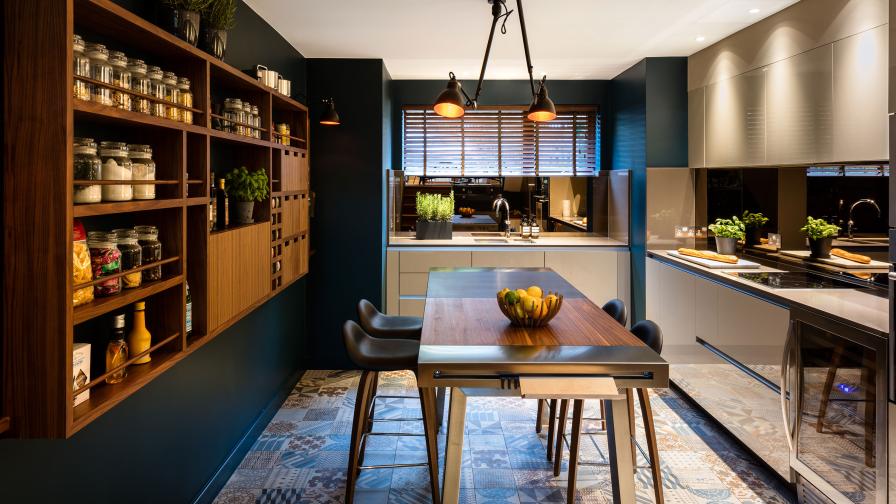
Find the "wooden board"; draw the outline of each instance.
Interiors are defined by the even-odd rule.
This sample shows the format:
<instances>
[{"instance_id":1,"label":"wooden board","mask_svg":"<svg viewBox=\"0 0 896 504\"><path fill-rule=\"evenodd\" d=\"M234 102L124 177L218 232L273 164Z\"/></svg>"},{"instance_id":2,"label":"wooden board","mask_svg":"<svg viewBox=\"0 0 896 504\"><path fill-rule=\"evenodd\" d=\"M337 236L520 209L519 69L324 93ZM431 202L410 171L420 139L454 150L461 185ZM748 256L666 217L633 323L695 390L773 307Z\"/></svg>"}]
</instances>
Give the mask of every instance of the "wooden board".
<instances>
[{"instance_id":1,"label":"wooden board","mask_svg":"<svg viewBox=\"0 0 896 504\"><path fill-rule=\"evenodd\" d=\"M624 398L619 392L614 379L610 377L544 377L531 376L519 378L519 386L522 398L529 399L598 399L607 400Z\"/></svg>"},{"instance_id":2,"label":"wooden board","mask_svg":"<svg viewBox=\"0 0 896 504\"><path fill-rule=\"evenodd\" d=\"M818 262L846 269L880 269L889 270L889 264L882 262L873 260L868 264L864 264L833 256L829 258L814 258L810 257L811 252L802 250L781 250L781 254L802 259L808 261Z\"/></svg>"},{"instance_id":3,"label":"wooden board","mask_svg":"<svg viewBox=\"0 0 896 504\"><path fill-rule=\"evenodd\" d=\"M688 256L681 254L676 251L669 251L668 254L673 257L683 260L705 267L712 269L756 269L761 266L757 263L743 259L738 259L738 263L734 264L696 257Z\"/></svg>"}]
</instances>

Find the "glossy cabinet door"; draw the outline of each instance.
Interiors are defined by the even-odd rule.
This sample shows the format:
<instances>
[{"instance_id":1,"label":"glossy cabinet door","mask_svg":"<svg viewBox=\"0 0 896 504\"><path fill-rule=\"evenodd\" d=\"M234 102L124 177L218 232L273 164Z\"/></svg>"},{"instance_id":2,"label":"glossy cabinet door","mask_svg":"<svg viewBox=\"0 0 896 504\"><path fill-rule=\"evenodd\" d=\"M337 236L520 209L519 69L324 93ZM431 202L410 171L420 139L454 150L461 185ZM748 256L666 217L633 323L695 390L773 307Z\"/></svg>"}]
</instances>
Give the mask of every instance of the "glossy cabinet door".
<instances>
[{"instance_id":1,"label":"glossy cabinet door","mask_svg":"<svg viewBox=\"0 0 896 504\"><path fill-rule=\"evenodd\" d=\"M705 88L701 87L692 90L688 92L688 165L692 168L700 168L705 166L705 157L704 153L705 143L705 107L704 103L705 93Z\"/></svg>"},{"instance_id":2,"label":"glossy cabinet door","mask_svg":"<svg viewBox=\"0 0 896 504\"><path fill-rule=\"evenodd\" d=\"M888 97L888 26L884 25L834 42L833 47L833 161L868 161L885 160L889 158L888 145L887 103Z\"/></svg>"},{"instance_id":3,"label":"glossy cabinet door","mask_svg":"<svg viewBox=\"0 0 896 504\"><path fill-rule=\"evenodd\" d=\"M767 138L767 164L781 164L790 165L832 161L832 109L833 105L832 86L833 63L832 56L833 49L830 44L769 65L766 70Z\"/></svg>"},{"instance_id":4,"label":"glossy cabinet door","mask_svg":"<svg viewBox=\"0 0 896 504\"><path fill-rule=\"evenodd\" d=\"M760 165L765 164L766 158L765 146L766 142L766 99L765 73L761 68L732 78L712 83L706 87L705 106L705 166L716 167Z\"/></svg>"},{"instance_id":5,"label":"glossy cabinet door","mask_svg":"<svg viewBox=\"0 0 896 504\"><path fill-rule=\"evenodd\" d=\"M628 301L619 284L618 254L628 254L624 252L595 250L567 251L553 251L549 250L544 252L544 266L552 269L560 275L581 292L591 301L599 306L614 298L620 298L628 305Z\"/></svg>"}]
</instances>

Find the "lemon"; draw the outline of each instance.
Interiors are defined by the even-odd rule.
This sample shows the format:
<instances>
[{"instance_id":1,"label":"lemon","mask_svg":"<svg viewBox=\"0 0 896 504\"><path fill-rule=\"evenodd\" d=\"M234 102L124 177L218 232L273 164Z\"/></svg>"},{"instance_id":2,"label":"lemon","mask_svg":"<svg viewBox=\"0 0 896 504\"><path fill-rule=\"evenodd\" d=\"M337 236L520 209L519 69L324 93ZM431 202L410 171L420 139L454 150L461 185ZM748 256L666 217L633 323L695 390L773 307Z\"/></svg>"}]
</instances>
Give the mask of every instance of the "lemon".
<instances>
[{"instance_id":1,"label":"lemon","mask_svg":"<svg viewBox=\"0 0 896 504\"><path fill-rule=\"evenodd\" d=\"M509 291L504 294L503 298L506 304L509 306L513 305L519 302L520 298L516 291Z\"/></svg>"},{"instance_id":2,"label":"lemon","mask_svg":"<svg viewBox=\"0 0 896 504\"><path fill-rule=\"evenodd\" d=\"M547 302L542 302L540 305L539 309L537 312L537 318L541 318L546 317L549 311L549 306Z\"/></svg>"},{"instance_id":3,"label":"lemon","mask_svg":"<svg viewBox=\"0 0 896 504\"><path fill-rule=\"evenodd\" d=\"M522 303L519 303L515 305L516 316L519 318L525 318L525 313L522 307Z\"/></svg>"},{"instance_id":4,"label":"lemon","mask_svg":"<svg viewBox=\"0 0 896 504\"><path fill-rule=\"evenodd\" d=\"M539 306L539 299L528 295L521 299L521 304L523 308L528 314L537 313L536 310Z\"/></svg>"},{"instance_id":5,"label":"lemon","mask_svg":"<svg viewBox=\"0 0 896 504\"><path fill-rule=\"evenodd\" d=\"M541 298L543 296L543 292L541 288L533 285L533 286L528 287L527 292L530 296L537 298Z\"/></svg>"},{"instance_id":6,"label":"lemon","mask_svg":"<svg viewBox=\"0 0 896 504\"><path fill-rule=\"evenodd\" d=\"M531 311L532 317L538 318L540 315L544 306L543 300L538 297L529 297L533 300L532 304L533 306Z\"/></svg>"},{"instance_id":7,"label":"lemon","mask_svg":"<svg viewBox=\"0 0 896 504\"><path fill-rule=\"evenodd\" d=\"M509 289L505 287L497 295L503 299L509 290Z\"/></svg>"},{"instance_id":8,"label":"lemon","mask_svg":"<svg viewBox=\"0 0 896 504\"><path fill-rule=\"evenodd\" d=\"M519 297L527 296L528 294L528 292L526 290L522 289L516 289L516 291L515 291Z\"/></svg>"}]
</instances>

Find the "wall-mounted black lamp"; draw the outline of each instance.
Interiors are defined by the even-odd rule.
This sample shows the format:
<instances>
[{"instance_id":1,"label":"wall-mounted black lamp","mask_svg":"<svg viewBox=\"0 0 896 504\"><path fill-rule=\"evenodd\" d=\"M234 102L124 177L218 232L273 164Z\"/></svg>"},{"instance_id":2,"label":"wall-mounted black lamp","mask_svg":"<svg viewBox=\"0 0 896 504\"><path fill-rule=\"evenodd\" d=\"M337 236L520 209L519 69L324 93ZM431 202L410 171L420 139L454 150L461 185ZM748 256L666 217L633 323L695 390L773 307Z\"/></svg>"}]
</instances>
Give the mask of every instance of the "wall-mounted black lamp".
<instances>
[{"instance_id":1,"label":"wall-mounted black lamp","mask_svg":"<svg viewBox=\"0 0 896 504\"><path fill-rule=\"evenodd\" d=\"M332 97L322 100L326 107L320 118L319 123L326 126L336 126L340 125L340 119L335 107L334 99Z\"/></svg>"}]
</instances>

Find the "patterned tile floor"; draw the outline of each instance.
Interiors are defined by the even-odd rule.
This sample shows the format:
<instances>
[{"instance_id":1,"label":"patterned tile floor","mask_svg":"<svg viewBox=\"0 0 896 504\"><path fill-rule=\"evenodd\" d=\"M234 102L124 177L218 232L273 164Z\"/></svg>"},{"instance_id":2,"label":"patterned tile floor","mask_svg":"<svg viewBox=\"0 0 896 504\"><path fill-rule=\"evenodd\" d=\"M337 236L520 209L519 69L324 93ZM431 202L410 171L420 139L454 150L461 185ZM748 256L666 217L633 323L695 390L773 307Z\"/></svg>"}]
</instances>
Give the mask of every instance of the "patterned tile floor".
<instances>
[{"instance_id":1,"label":"patterned tile floor","mask_svg":"<svg viewBox=\"0 0 896 504\"><path fill-rule=\"evenodd\" d=\"M350 371L310 371L306 373L216 499L215 503L338 503L343 501L351 423L359 373ZM661 390L651 394L660 451L665 499L669 503L772 503L795 502L792 492L764 466L757 465L753 458L672 390ZM545 455L545 434L534 433L535 401L512 398L473 398L469 399L461 486L463 503L480 504L566 502L566 461L560 477L554 477ZM423 503L431 501L425 467L362 471L356 493L356 503ZM402 372L381 374L379 393L385 395L407 395L412 398L378 400L376 418L393 419L420 416L413 375ZM369 440L365 464L425 461L425 446L421 437L373 437ZM587 503L612 502L612 491L607 467L580 467L577 500ZM639 469L637 479L638 502L653 502L653 492L649 471ZM592 443L583 443L582 460L594 460L607 451L605 437L594 435ZM377 422L376 431L422 432L420 422ZM643 428L638 417L638 431L643 440ZM445 445L443 428L439 446Z\"/></svg>"}]
</instances>

